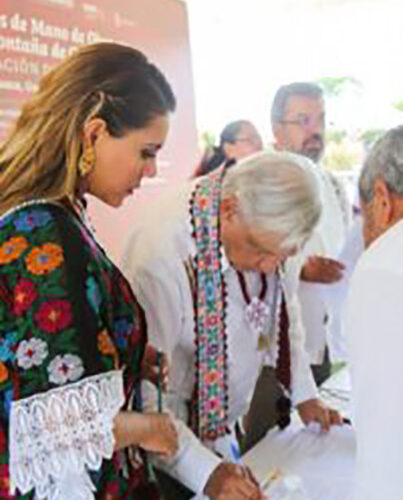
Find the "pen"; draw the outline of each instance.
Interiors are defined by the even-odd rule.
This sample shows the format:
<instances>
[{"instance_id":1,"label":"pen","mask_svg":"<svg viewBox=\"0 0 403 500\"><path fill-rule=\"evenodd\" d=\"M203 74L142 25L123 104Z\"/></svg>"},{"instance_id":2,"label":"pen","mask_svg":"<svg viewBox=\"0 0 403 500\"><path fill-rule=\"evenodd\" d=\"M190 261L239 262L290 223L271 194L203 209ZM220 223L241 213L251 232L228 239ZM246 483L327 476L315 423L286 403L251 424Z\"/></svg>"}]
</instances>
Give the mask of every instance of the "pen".
<instances>
[{"instance_id":1,"label":"pen","mask_svg":"<svg viewBox=\"0 0 403 500\"><path fill-rule=\"evenodd\" d=\"M157 351L157 360L158 378L157 382L158 400L157 406L158 410L158 413L162 413L162 379L163 375L162 370L162 353L159 351Z\"/></svg>"}]
</instances>

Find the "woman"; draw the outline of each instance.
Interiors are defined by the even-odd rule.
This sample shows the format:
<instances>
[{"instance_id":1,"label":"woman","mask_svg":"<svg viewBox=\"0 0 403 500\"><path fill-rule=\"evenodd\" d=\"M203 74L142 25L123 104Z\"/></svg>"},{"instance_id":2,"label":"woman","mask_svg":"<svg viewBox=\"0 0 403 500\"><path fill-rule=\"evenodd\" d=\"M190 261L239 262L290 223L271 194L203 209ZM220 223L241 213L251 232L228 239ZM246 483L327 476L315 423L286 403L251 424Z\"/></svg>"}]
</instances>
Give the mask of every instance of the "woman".
<instances>
[{"instance_id":1,"label":"woman","mask_svg":"<svg viewBox=\"0 0 403 500\"><path fill-rule=\"evenodd\" d=\"M170 456L176 452L178 438L168 415L141 415L140 375L146 340L144 316L128 284L95 239L85 221L85 194L90 194L116 208L139 186L142 177L155 175L155 158L167 134L169 113L175 109L175 98L169 85L158 69L139 51L116 44L106 43L83 47L43 78L38 90L24 106L14 129L0 150L0 497L4 499L44 499L48 500L87 499L157 499L157 492L149 487L142 449Z\"/></svg>"},{"instance_id":2,"label":"woman","mask_svg":"<svg viewBox=\"0 0 403 500\"><path fill-rule=\"evenodd\" d=\"M262 138L256 128L251 122L244 120L241 120L228 123L221 133L219 145L212 149L207 149L195 173L195 177L206 175L217 168L224 163L230 165L241 159L259 151L263 148Z\"/></svg>"}]
</instances>

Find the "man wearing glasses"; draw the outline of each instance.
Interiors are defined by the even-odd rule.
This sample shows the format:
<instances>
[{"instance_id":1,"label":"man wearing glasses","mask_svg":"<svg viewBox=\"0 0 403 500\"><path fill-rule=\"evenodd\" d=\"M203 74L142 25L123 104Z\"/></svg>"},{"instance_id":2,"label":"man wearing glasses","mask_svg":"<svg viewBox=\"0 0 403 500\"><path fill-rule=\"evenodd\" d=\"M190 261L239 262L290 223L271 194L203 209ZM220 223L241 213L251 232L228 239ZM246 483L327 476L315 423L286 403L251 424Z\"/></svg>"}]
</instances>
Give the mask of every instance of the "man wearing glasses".
<instances>
[{"instance_id":1,"label":"man wearing glasses","mask_svg":"<svg viewBox=\"0 0 403 500\"><path fill-rule=\"evenodd\" d=\"M321 168L320 163L324 149L325 119L325 110L322 89L316 84L304 82L296 82L280 87L276 93L272 104L271 115L271 124L277 150L293 152L310 158L317 167L316 171L321 189L324 206L322 218L315 233L299 256L301 264L299 295L303 321L306 332L306 348L309 354L316 384L320 385L330 374L330 363L326 338L330 315L329 307L326 302L326 286L337 282L342 279L344 266L336 260L343 246L350 222L352 211L343 186L331 173ZM248 416L245 420L246 432L246 449L250 448L266 434L270 420L273 426L277 420L277 410L281 389L276 382L273 370L269 367L265 366L258 380ZM268 413L272 418L267 418Z\"/></svg>"}]
</instances>

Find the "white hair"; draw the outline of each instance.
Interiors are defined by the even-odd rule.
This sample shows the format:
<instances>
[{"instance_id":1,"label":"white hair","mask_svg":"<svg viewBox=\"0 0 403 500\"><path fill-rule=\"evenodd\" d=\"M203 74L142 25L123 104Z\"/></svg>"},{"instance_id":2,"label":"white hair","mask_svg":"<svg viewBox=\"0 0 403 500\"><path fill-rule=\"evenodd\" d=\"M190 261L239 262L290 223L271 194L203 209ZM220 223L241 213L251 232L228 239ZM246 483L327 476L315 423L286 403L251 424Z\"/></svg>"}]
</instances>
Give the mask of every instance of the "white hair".
<instances>
[{"instance_id":1,"label":"white hair","mask_svg":"<svg viewBox=\"0 0 403 500\"><path fill-rule=\"evenodd\" d=\"M374 184L376 179L380 178L384 180L389 189L399 195L403 195L403 125L390 130L381 138L376 143L370 152L364 164L359 181L359 189L361 198L366 205L372 202L374 194Z\"/></svg>"},{"instance_id":2,"label":"white hair","mask_svg":"<svg viewBox=\"0 0 403 500\"><path fill-rule=\"evenodd\" d=\"M223 185L223 196L233 195L238 199L241 215L247 224L259 230L275 232L284 234L285 238L282 243L282 247L301 247L311 235L320 218L322 207L317 179L314 171L315 167L309 159L289 152L260 152L241 161L229 169L224 178Z\"/></svg>"}]
</instances>

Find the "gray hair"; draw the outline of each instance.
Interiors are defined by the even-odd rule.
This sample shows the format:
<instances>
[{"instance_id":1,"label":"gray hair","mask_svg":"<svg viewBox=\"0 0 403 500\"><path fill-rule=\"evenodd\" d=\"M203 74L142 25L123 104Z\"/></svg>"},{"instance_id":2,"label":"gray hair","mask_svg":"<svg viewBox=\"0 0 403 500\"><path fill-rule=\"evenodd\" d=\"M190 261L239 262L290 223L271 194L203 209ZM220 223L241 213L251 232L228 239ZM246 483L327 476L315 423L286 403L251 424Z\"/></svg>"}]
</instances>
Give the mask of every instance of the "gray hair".
<instances>
[{"instance_id":1,"label":"gray hair","mask_svg":"<svg viewBox=\"0 0 403 500\"><path fill-rule=\"evenodd\" d=\"M359 183L359 190L362 201L366 204L372 203L374 193L374 184L376 179L380 178L384 180L388 188L399 195L403 195L403 126L399 126L390 130L381 138L375 144L364 163L360 176Z\"/></svg>"},{"instance_id":2,"label":"gray hair","mask_svg":"<svg viewBox=\"0 0 403 500\"><path fill-rule=\"evenodd\" d=\"M287 238L282 242L283 247L301 247L310 236L320 217L322 208L318 184L313 163L306 158L292 153L284 152L261 152L244 159L229 169L224 178L222 191L224 197L228 195L234 195L239 203L241 215L249 225L263 231L271 231L285 234Z\"/></svg>"},{"instance_id":3,"label":"gray hair","mask_svg":"<svg viewBox=\"0 0 403 500\"><path fill-rule=\"evenodd\" d=\"M311 98L321 98L323 95L323 91L319 85L309 82L295 82L280 87L277 91L273 100L271 110L271 121L272 125L281 122L283 118L289 97L296 95Z\"/></svg>"}]
</instances>

